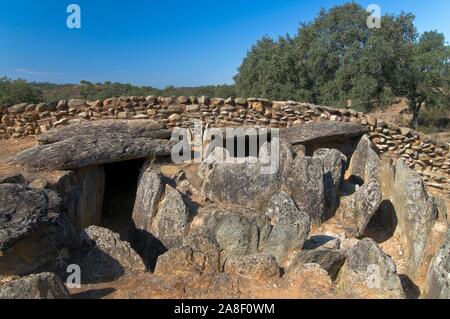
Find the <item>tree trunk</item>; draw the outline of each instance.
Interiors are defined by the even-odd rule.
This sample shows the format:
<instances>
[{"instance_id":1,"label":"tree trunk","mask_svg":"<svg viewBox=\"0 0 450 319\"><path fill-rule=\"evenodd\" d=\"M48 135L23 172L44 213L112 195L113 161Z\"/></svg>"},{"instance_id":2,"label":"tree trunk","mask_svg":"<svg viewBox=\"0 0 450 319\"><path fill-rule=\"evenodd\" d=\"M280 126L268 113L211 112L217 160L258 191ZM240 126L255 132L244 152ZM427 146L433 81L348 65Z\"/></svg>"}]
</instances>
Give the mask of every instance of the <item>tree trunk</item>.
<instances>
[{"instance_id":1,"label":"tree trunk","mask_svg":"<svg viewBox=\"0 0 450 319\"><path fill-rule=\"evenodd\" d=\"M411 103L413 115L411 122L411 128L416 129L418 125L419 115L421 105L422 104L418 103L415 99L411 101Z\"/></svg>"}]
</instances>

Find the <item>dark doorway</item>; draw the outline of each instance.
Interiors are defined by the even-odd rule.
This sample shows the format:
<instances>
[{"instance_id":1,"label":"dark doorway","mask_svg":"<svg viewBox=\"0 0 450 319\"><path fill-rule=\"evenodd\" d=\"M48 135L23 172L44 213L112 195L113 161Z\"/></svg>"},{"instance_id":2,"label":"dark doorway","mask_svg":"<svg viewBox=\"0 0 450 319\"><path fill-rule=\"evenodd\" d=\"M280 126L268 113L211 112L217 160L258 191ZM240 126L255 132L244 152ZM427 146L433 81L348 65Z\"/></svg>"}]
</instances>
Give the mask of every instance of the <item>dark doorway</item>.
<instances>
[{"instance_id":1,"label":"dark doorway","mask_svg":"<svg viewBox=\"0 0 450 319\"><path fill-rule=\"evenodd\" d=\"M138 183L139 175L145 161L144 159L126 161L108 164L104 164L105 172L105 189L102 212L102 226L120 234L121 240L129 240L129 236L132 213L134 206Z\"/></svg>"},{"instance_id":2,"label":"dark doorway","mask_svg":"<svg viewBox=\"0 0 450 319\"><path fill-rule=\"evenodd\" d=\"M398 224L397 214L393 205L390 200L384 200L380 205L377 211L371 219L366 229L365 233L365 237L370 237L378 243L382 243L390 239L394 234Z\"/></svg>"}]
</instances>

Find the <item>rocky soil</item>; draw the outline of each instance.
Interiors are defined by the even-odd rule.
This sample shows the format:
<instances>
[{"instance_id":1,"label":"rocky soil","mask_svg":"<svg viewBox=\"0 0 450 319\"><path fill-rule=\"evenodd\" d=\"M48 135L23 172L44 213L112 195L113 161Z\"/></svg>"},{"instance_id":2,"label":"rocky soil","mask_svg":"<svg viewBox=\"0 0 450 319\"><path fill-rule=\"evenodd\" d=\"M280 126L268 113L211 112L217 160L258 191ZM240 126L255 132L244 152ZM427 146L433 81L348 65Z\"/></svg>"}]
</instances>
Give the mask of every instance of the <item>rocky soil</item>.
<instances>
[{"instance_id":1,"label":"rocky soil","mask_svg":"<svg viewBox=\"0 0 450 319\"><path fill-rule=\"evenodd\" d=\"M0 159L0 298L422 298L450 298L448 145L436 143L416 133L358 113L291 102L272 102L261 100L186 98L170 99L133 97L92 102L80 101L61 102L49 111L46 105L13 107L2 118L7 132L18 125L31 116L49 112L48 132L27 130L0 143L7 149ZM189 161L175 165L170 159L172 127L191 124L188 115L197 113L204 123L245 125L260 124L283 128L279 136L262 145L255 159L264 159L271 144L279 146L279 169L272 174L265 174L261 162L222 163L219 156L227 150L217 147L200 163ZM68 265L79 265L81 272L81 288L65 287ZM130 173L137 166L135 182L122 184L114 179ZM105 206L120 225L117 229L106 223ZM55 126L53 116L68 119ZM129 199L130 205L111 205ZM117 163L131 166L109 166Z\"/></svg>"}]
</instances>

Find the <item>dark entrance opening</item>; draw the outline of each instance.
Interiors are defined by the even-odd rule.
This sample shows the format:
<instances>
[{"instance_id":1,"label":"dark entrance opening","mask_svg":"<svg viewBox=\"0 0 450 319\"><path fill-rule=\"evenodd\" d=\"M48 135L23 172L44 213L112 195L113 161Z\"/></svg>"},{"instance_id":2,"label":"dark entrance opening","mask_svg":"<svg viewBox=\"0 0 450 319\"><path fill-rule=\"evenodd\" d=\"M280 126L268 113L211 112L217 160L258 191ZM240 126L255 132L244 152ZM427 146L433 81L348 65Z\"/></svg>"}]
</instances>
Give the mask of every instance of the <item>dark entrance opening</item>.
<instances>
[{"instance_id":1,"label":"dark entrance opening","mask_svg":"<svg viewBox=\"0 0 450 319\"><path fill-rule=\"evenodd\" d=\"M140 159L108 164L104 164L105 174L105 189L102 212L102 226L120 234L122 240L129 240L132 213L134 206L138 183L139 174L146 159Z\"/></svg>"},{"instance_id":2,"label":"dark entrance opening","mask_svg":"<svg viewBox=\"0 0 450 319\"><path fill-rule=\"evenodd\" d=\"M384 200L380 205L377 211L371 219L366 228L364 236L373 238L377 243L382 243L390 239L394 234L398 224L397 214L393 205L390 200Z\"/></svg>"}]
</instances>

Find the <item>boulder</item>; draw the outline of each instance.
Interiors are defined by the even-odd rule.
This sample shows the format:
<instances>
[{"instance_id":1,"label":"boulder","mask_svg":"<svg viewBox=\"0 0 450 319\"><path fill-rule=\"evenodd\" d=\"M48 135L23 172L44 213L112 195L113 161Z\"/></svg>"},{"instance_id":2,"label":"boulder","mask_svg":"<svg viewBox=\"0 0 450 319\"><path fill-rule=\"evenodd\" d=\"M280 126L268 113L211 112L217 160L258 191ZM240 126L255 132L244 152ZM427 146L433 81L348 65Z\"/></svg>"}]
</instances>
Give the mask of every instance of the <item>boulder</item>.
<instances>
[{"instance_id":1,"label":"boulder","mask_svg":"<svg viewBox=\"0 0 450 319\"><path fill-rule=\"evenodd\" d=\"M15 114L24 112L28 104L26 103L21 103L10 107L7 109L8 113Z\"/></svg>"},{"instance_id":2,"label":"boulder","mask_svg":"<svg viewBox=\"0 0 450 319\"><path fill-rule=\"evenodd\" d=\"M262 253L253 254L242 256L233 256L228 259L225 264L225 271L229 273L238 275L247 279L258 281L280 276L280 270L275 258L268 254Z\"/></svg>"},{"instance_id":3,"label":"boulder","mask_svg":"<svg viewBox=\"0 0 450 319\"><path fill-rule=\"evenodd\" d=\"M360 297L377 298L404 298L405 296L397 270L396 266L392 258L383 252L381 248L377 245L375 241L369 238L365 238L359 242L347 252L347 258L341 270L338 280L338 287L349 293L353 293Z\"/></svg>"},{"instance_id":4,"label":"boulder","mask_svg":"<svg viewBox=\"0 0 450 319\"><path fill-rule=\"evenodd\" d=\"M372 179L378 179L379 175L381 162L375 146L371 141L368 135L364 135L360 140L351 158L348 169L346 174L346 178L355 180L362 184L363 182L367 182Z\"/></svg>"},{"instance_id":5,"label":"boulder","mask_svg":"<svg viewBox=\"0 0 450 319\"><path fill-rule=\"evenodd\" d=\"M405 161L401 159L394 164L389 158L384 158L382 162L380 181L383 193L383 197L391 202L395 210L398 223L396 230L396 235L400 238L404 239L408 267L407 274L414 280L416 272L422 261L427 244L429 234L432 227L435 222L437 215L434 199L428 194L423 181L420 175L410 169Z\"/></svg>"},{"instance_id":6,"label":"boulder","mask_svg":"<svg viewBox=\"0 0 450 319\"><path fill-rule=\"evenodd\" d=\"M283 170L281 182L282 184L282 189L292 198L299 210L308 213L314 225L320 225L324 218L325 206L325 192L323 164L322 160L319 158L307 157L296 157L295 159L291 160L290 165L285 165Z\"/></svg>"},{"instance_id":7,"label":"boulder","mask_svg":"<svg viewBox=\"0 0 450 319\"><path fill-rule=\"evenodd\" d=\"M81 99L70 99L69 98L68 103L69 108L72 108L79 109L85 105L86 101Z\"/></svg>"},{"instance_id":8,"label":"boulder","mask_svg":"<svg viewBox=\"0 0 450 319\"><path fill-rule=\"evenodd\" d=\"M319 265L328 272L329 276L334 280L345 261L346 257L341 251L337 249L318 248L311 250L306 250L299 253L294 257L289 267L290 268L297 267L301 264L315 263Z\"/></svg>"},{"instance_id":9,"label":"boulder","mask_svg":"<svg viewBox=\"0 0 450 319\"><path fill-rule=\"evenodd\" d=\"M71 299L70 294L66 287L58 276L52 273L40 273L26 276L6 283L0 286L0 299Z\"/></svg>"},{"instance_id":10,"label":"boulder","mask_svg":"<svg viewBox=\"0 0 450 319\"><path fill-rule=\"evenodd\" d=\"M313 157L320 158L323 163L325 202L325 208L324 217L329 218L333 217L337 209L339 198L339 190L347 163L347 159L346 156L336 149L319 149L314 152Z\"/></svg>"},{"instance_id":11,"label":"boulder","mask_svg":"<svg viewBox=\"0 0 450 319\"><path fill-rule=\"evenodd\" d=\"M82 246L86 252L81 260L82 278L84 282L98 282L115 279L124 274L125 269L132 271L146 271L145 265L142 259L131 247L129 243L121 240L119 235L108 229L96 226L90 226L80 234L80 238Z\"/></svg>"},{"instance_id":12,"label":"boulder","mask_svg":"<svg viewBox=\"0 0 450 319\"><path fill-rule=\"evenodd\" d=\"M142 230L149 231L152 221L158 210L158 205L162 199L164 194L164 187L165 185L162 174L152 169L150 162L146 162L144 165L139 177L137 192L132 217L134 227L138 230Z\"/></svg>"},{"instance_id":13,"label":"boulder","mask_svg":"<svg viewBox=\"0 0 450 319\"><path fill-rule=\"evenodd\" d=\"M55 191L61 196L63 206L72 224L79 231L91 225L100 223L103 200L105 177L103 166L93 166L81 169L76 172L70 171L56 171L52 172L52 178L48 179L49 185L46 187Z\"/></svg>"},{"instance_id":14,"label":"boulder","mask_svg":"<svg viewBox=\"0 0 450 319\"><path fill-rule=\"evenodd\" d=\"M294 202L288 194L284 192L280 192L273 194L267 206L266 216L270 218L273 224L278 223L280 219L284 214L289 212L298 210Z\"/></svg>"},{"instance_id":15,"label":"boulder","mask_svg":"<svg viewBox=\"0 0 450 319\"><path fill-rule=\"evenodd\" d=\"M151 229L151 233L168 249L181 245L184 237L186 235L189 228L189 223L191 218L188 207L186 204L182 194L178 191L169 187L167 187L165 196L160 205L160 207L152 223Z\"/></svg>"},{"instance_id":16,"label":"boulder","mask_svg":"<svg viewBox=\"0 0 450 319\"><path fill-rule=\"evenodd\" d=\"M295 126L281 130L280 135L283 138L292 145L303 144L320 143L332 141L338 141L352 138L364 135L368 132L368 128L360 124L354 123L340 122L324 121L326 122L306 123L299 126Z\"/></svg>"},{"instance_id":17,"label":"boulder","mask_svg":"<svg viewBox=\"0 0 450 319\"><path fill-rule=\"evenodd\" d=\"M257 253L261 247L265 245L270 229L270 224L268 218L257 213L240 208L226 209L212 207L208 207L200 210L191 225L191 231L204 232L214 239L219 244L221 251L221 268L229 257L234 256L240 256Z\"/></svg>"},{"instance_id":18,"label":"boulder","mask_svg":"<svg viewBox=\"0 0 450 319\"><path fill-rule=\"evenodd\" d=\"M266 247L264 251L274 256L276 259L279 265L284 265L290 251L301 249L309 234L311 222L308 214L298 211L290 211L285 213L273 227L268 238Z\"/></svg>"},{"instance_id":19,"label":"boulder","mask_svg":"<svg viewBox=\"0 0 450 319\"><path fill-rule=\"evenodd\" d=\"M9 174L0 174L0 184L10 183L11 184L25 184L26 182L26 180L22 174L18 173L13 173Z\"/></svg>"},{"instance_id":20,"label":"boulder","mask_svg":"<svg viewBox=\"0 0 450 319\"><path fill-rule=\"evenodd\" d=\"M54 192L50 190L30 188L24 185L14 184L0 184L0 273L4 275L21 275L28 274L38 268L43 270L54 269L58 252L64 249L69 249L73 247L75 240L75 232L62 208L61 198Z\"/></svg>"},{"instance_id":21,"label":"boulder","mask_svg":"<svg viewBox=\"0 0 450 319\"><path fill-rule=\"evenodd\" d=\"M42 169L76 169L89 166L141 158L167 156L171 154L172 145L169 140L171 132L156 122L144 120L123 121L111 120L81 122L76 125L69 125L38 136L40 145L34 148L26 150L11 158L6 162L20 164L31 168Z\"/></svg>"},{"instance_id":22,"label":"boulder","mask_svg":"<svg viewBox=\"0 0 450 319\"><path fill-rule=\"evenodd\" d=\"M435 299L450 299L450 230L448 230L445 238L441 246L437 252L430 265L428 272L426 293L424 298Z\"/></svg>"},{"instance_id":23,"label":"boulder","mask_svg":"<svg viewBox=\"0 0 450 319\"><path fill-rule=\"evenodd\" d=\"M223 204L235 204L254 209L261 210L265 209L268 201L273 193L277 190L279 183L278 174L265 174L262 169L263 165L259 163L221 163L213 165L211 169L206 174L201 191L203 196L210 199L215 202Z\"/></svg>"},{"instance_id":24,"label":"boulder","mask_svg":"<svg viewBox=\"0 0 450 319\"><path fill-rule=\"evenodd\" d=\"M220 248L216 241L205 235L201 234L196 234L188 236L186 239L183 246L173 248L158 257L155 269L155 274L162 275L188 276L210 274L218 273L220 268Z\"/></svg>"},{"instance_id":25,"label":"boulder","mask_svg":"<svg viewBox=\"0 0 450 319\"><path fill-rule=\"evenodd\" d=\"M354 229L356 235L360 236L364 234L367 227L371 219L375 214L379 208L382 201L382 192L378 183L375 179L371 179L368 183L356 188L356 191L352 194L341 198L340 202L340 206L338 210L338 217L341 223Z\"/></svg>"}]
</instances>

